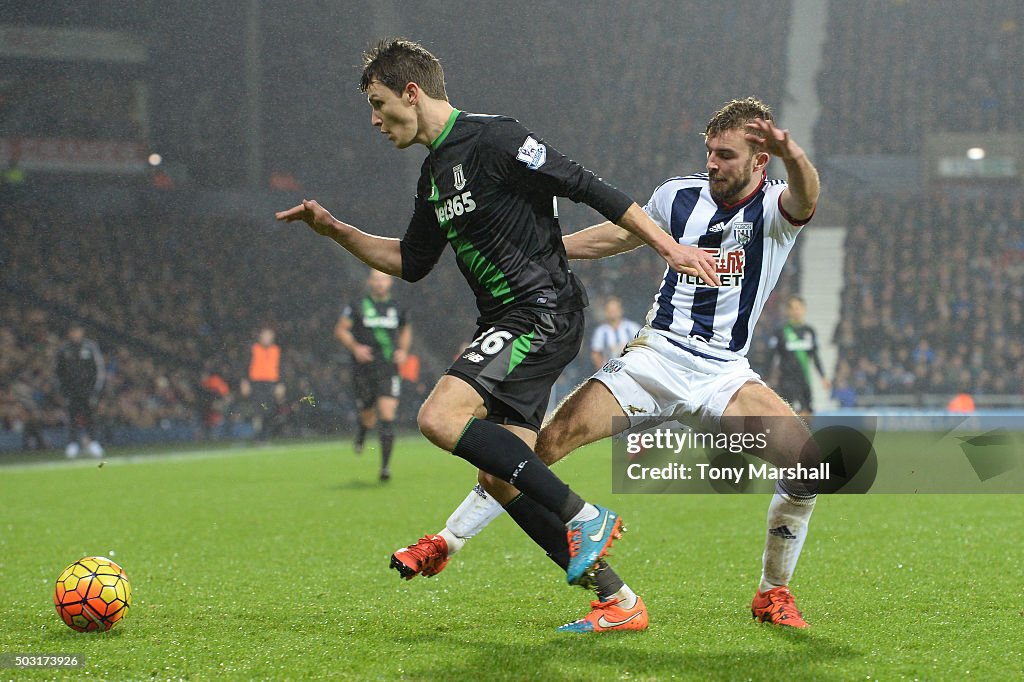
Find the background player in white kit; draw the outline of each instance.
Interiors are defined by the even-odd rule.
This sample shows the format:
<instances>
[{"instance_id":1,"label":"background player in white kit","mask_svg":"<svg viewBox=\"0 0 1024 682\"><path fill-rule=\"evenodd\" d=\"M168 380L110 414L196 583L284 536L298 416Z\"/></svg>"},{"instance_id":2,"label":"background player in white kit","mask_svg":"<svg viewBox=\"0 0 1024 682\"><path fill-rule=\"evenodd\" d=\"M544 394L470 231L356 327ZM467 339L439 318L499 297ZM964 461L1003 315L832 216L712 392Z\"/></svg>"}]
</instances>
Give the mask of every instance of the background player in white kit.
<instances>
[{"instance_id":1,"label":"background player in white kit","mask_svg":"<svg viewBox=\"0 0 1024 682\"><path fill-rule=\"evenodd\" d=\"M632 320L624 317L624 313L621 299L615 296L608 296L605 301L603 309L605 321L596 328L591 338L591 357L595 370L600 369L607 359L619 356L627 345L640 330L641 326Z\"/></svg>"},{"instance_id":2,"label":"background player in white kit","mask_svg":"<svg viewBox=\"0 0 1024 682\"><path fill-rule=\"evenodd\" d=\"M667 269L644 328L620 358L610 361L565 400L540 432L536 451L549 466L580 446L614 435L612 417L625 417L628 404L630 422L695 415L719 423L725 431L742 432L747 416L792 418L773 422L765 458L782 467L798 461L810 435L790 407L753 372L746 358L752 332L800 230L813 216L820 189L817 171L787 131L775 127L770 108L754 98L730 101L711 118L706 130L707 172L668 180L657 188L644 210L681 244L697 246L715 254L721 286L713 287ZM780 483L770 504L762 576L752 604L752 615L763 622L802 628L807 627L787 588L805 539L816 491L795 483ZM425 575L435 575L453 552L502 510L477 493L471 493L438 535L445 543L428 543L435 553L424 557ZM570 259L599 258L627 251L641 244L631 234L607 222L563 238ZM485 476L481 482L499 503L511 499L508 485ZM788 181L768 180L765 168L773 155L784 163ZM575 631L604 631L595 615L606 611L597 604L592 615L575 623ZM439 544L448 547L443 557L435 555ZM404 551L424 550L419 543Z\"/></svg>"}]
</instances>

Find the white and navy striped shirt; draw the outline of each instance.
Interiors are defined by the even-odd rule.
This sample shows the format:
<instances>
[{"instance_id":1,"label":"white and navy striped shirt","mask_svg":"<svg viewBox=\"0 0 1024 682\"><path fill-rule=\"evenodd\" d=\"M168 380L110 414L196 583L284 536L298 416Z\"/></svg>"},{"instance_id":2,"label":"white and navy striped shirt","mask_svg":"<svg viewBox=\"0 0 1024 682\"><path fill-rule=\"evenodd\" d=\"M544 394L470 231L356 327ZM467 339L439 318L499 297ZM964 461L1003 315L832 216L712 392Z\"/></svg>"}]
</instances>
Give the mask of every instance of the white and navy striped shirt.
<instances>
[{"instance_id":1,"label":"white and navy striped shirt","mask_svg":"<svg viewBox=\"0 0 1024 682\"><path fill-rule=\"evenodd\" d=\"M596 328L591 341L591 351L600 353L604 358L611 358L619 356L627 343L633 339L641 328L639 324L631 320L621 319L617 328L608 323L603 323Z\"/></svg>"},{"instance_id":2,"label":"white and navy striped shirt","mask_svg":"<svg viewBox=\"0 0 1024 682\"><path fill-rule=\"evenodd\" d=\"M721 287L707 286L696 277L678 274L668 268L646 323L674 344L698 355L724 360L738 359L748 352L754 327L774 286L804 221L796 221L786 215L780 204L781 195L787 186L785 181L762 178L762 182L752 194L732 206L721 206L711 197L707 173L669 179L657 188L644 209L657 224L670 233L679 243L705 249L716 258Z\"/></svg>"}]
</instances>

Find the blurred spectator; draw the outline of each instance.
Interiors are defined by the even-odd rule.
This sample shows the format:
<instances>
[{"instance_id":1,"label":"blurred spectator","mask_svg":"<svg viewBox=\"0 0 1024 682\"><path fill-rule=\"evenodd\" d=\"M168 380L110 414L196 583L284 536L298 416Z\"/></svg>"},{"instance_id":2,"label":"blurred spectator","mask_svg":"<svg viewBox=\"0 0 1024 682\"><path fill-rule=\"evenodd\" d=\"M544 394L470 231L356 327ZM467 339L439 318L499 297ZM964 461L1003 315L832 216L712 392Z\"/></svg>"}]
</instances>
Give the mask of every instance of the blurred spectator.
<instances>
[{"instance_id":1,"label":"blurred spectator","mask_svg":"<svg viewBox=\"0 0 1024 682\"><path fill-rule=\"evenodd\" d=\"M200 433L203 440L211 440L216 430L224 426L224 411L230 395L230 388L224 378L209 363L201 378L199 390L197 394L197 409L201 429Z\"/></svg>"}]
</instances>

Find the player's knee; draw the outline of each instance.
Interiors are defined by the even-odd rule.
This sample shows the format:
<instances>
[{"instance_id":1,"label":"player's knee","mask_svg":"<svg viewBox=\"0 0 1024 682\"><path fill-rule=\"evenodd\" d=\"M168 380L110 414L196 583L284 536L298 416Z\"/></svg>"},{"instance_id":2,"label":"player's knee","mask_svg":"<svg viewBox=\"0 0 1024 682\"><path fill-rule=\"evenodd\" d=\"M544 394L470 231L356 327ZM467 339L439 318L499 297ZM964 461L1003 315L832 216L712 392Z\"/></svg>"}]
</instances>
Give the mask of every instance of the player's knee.
<instances>
[{"instance_id":1,"label":"player's knee","mask_svg":"<svg viewBox=\"0 0 1024 682\"><path fill-rule=\"evenodd\" d=\"M568 426L564 421L555 419L543 427L539 433L535 448L535 452L542 461L549 466L561 459L567 452L567 443L572 439Z\"/></svg>"},{"instance_id":2,"label":"player's knee","mask_svg":"<svg viewBox=\"0 0 1024 682\"><path fill-rule=\"evenodd\" d=\"M457 441L460 430L453 427L453 421L451 415L445 411L436 407L429 400L420 407L417 418L417 424L422 435L435 445L449 451L453 449Z\"/></svg>"}]
</instances>

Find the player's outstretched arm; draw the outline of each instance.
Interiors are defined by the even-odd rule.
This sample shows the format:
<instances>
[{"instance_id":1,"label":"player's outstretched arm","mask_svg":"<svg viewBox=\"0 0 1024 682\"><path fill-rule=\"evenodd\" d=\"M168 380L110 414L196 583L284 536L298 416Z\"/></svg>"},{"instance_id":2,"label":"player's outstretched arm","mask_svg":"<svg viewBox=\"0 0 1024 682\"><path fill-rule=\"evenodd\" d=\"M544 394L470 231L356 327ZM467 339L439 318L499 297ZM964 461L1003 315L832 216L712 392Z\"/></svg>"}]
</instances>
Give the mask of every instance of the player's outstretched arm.
<instances>
[{"instance_id":1,"label":"player's outstretched arm","mask_svg":"<svg viewBox=\"0 0 1024 682\"><path fill-rule=\"evenodd\" d=\"M643 241L635 235L611 222L607 221L564 236L562 240L569 259L598 259L626 252L643 245Z\"/></svg>"},{"instance_id":2,"label":"player's outstretched arm","mask_svg":"<svg viewBox=\"0 0 1024 682\"><path fill-rule=\"evenodd\" d=\"M563 242L569 259L598 259L629 251L646 243L656 250L675 271L699 277L707 284L717 286L721 284L715 270L714 258L700 249L679 244L660 229L638 205L633 203L616 225L607 221L563 237Z\"/></svg>"},{"instance_id":3,"label":"player's outstretched arm","mask_svg":"<svg viewBox=\"0 0 1024 682\"><path fill-rule=\"evenodd\" d=\"M313 200L305 200L293 208L275 213L276 220L287 222L302 221L319 234L329 237L362 261L375 269L390 275L402 277L402 259L399 239L381 237L362 232L353 226L340 221L317 202Z\"/></svg>"},{"instance_id":4,"label":"player's outstretched arm","mask_svg":"<svg viewBox=\"0 0 1024 682\"><path fill-rule=\"evenodd\" d=\"M777 128L773 122L760 119L755 119L746 125L745 138L750 142L763 145L768 153L780 159L786 168L788 188L782 193L780 200L782 207L789 216L797 221L807 221L813 215L820 193L820 183L817 171L802 148L790 137L789 130Z\"/></svg>"},{"instance_id":5,"label":"player's outstretched arm","mask_svg":"<svg viewBox=\"0 0 1024 682\"><path fill-rule=\"evenodd\" d=\"M714 257L704 250L694 247L680 244L668 234L662 230L640 206L634 202L620 218L616 224L656 250L674 271L698 277L706 284L712 286L720 286L721 282L716 272L716 263Z\"/></svg>"}]
</instances>

